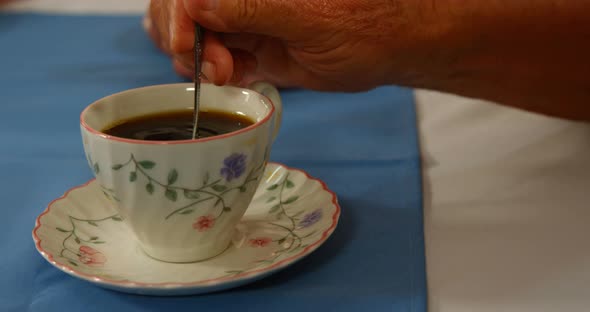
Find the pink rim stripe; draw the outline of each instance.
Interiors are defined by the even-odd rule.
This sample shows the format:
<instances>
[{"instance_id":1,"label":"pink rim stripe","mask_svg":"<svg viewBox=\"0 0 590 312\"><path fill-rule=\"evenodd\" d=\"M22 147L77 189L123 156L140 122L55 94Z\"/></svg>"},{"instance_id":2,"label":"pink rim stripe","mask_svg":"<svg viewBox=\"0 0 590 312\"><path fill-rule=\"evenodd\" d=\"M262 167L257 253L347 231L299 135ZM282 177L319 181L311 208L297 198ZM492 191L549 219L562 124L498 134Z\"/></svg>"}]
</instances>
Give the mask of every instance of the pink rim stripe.
<instances>
[{"instance_id":1,"label":"pink rim stripe","mask_svg":"<svg viewBox=\"0 0 590 312\"><path fill-rule=\"evenodd\" d=\"M89 132L95 135L97 135L105 139L121 142L145 145L171 145L204 142L223 139L235 136L255 129L269 121L275 111L275 106L271 99L264 95L259 93L257 93L271 104L271 110L261 121L257 122L252 125L233 132L215 136L192 140L162 141L150 141L130 139L107 135L99 130L90 127L84 120L85 115L89 109L101 101L110 97L126 93L132 91L136 91L145 88L151 88L155 86L147 86L144 87L128 90L113 94L98 100L92 103L84 109L80 115L80 124ZM161 87L166 85L157 85Z\"/></svg>"}]
</instances>

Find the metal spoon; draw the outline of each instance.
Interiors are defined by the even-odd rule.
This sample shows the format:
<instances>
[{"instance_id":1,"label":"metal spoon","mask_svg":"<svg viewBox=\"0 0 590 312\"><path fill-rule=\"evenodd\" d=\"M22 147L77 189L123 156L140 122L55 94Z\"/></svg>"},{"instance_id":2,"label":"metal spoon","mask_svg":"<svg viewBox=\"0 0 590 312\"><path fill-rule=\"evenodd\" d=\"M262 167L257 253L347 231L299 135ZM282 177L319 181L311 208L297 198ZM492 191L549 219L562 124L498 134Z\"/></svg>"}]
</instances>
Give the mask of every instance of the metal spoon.
<instances>
[{"instance_id":1,"label":"metal spoon","mask_svg":"<svg viewBox=\"0 0 590 312\"><path fill-rule=\"evenodd\" d=\"M202 44L202 30L199 24L195 24L195 31L194 54L194 62L195 66L194 77L194 99L193 126L192 139L198 138L198 124L200 101L200 87L201 83L200 79L201 73Z\"/></svg>"}]
</instances>

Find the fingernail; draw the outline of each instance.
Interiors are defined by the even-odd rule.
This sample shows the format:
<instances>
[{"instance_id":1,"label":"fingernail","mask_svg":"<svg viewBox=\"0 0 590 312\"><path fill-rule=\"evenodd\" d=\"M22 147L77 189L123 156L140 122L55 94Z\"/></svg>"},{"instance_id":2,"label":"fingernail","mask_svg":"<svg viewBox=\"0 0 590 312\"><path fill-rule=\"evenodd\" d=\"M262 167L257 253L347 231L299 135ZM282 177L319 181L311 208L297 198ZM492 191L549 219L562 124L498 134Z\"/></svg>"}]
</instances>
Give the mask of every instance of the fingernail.
<instances>
[{"instance_id":1,"label":"fingernail","mask_svg":"<svg viewBox=\"0 0 590 312\"><path fill-rule=\"evenodd\" d=\"M201 74L209 81L213 82L215 78L215 66L213 63L206 61L204 61L201 66Z\"/></svg>"}]
</instances>

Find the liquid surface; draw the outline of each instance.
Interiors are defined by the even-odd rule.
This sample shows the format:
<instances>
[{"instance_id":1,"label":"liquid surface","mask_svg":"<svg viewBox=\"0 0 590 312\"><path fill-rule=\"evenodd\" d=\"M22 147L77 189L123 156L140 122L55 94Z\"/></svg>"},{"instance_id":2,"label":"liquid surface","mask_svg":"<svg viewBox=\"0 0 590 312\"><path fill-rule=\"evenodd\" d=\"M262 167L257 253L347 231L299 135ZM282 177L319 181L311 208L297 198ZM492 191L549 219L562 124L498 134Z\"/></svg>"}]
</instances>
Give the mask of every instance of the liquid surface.
<instances>
[{"instance_id":1,"label":"liquid surface","mask_svg":"<svg viewBox=\"0 0 590 312\"><path fill-rule=\"evenodd\" d=\"M193 121L193 110L182 110L145 115L141 116L119 121L103 129L102 132L109 135L124 138L140 140L157 141L163 141L186 140L192 139ZM244 128L254 124L254 121L245 116L219 111L201 111L199 114L199 121L198 138L204 138L233 132Z\"/></svg>"}]
</instances>

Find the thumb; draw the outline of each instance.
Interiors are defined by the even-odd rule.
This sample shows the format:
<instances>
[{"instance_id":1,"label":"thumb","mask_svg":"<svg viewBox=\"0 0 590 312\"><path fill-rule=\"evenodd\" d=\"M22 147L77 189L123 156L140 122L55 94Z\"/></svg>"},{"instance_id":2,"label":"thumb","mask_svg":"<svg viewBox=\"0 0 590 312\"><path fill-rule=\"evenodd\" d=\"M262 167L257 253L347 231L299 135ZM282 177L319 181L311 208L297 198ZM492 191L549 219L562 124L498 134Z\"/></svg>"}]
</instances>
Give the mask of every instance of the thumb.
<instances>
[{"instance_id":1,"label":"thumb","mask_svg":"<svg viewBox=\"0 0 590 312\"><path fill-rule=\"evenodd\" d=\"M306 22L302 17L306 14L302 14L306 6L305 1L289 0L184 0L184 5L187 12L190 17L206 28L219 32L232 33L252 33L277 37L284 39L293 39L304 33L302 25L308 25L313 23Z\"/></svg>"}]
</instances>

